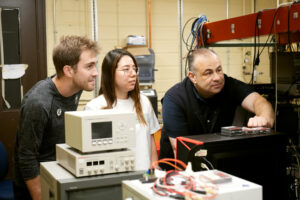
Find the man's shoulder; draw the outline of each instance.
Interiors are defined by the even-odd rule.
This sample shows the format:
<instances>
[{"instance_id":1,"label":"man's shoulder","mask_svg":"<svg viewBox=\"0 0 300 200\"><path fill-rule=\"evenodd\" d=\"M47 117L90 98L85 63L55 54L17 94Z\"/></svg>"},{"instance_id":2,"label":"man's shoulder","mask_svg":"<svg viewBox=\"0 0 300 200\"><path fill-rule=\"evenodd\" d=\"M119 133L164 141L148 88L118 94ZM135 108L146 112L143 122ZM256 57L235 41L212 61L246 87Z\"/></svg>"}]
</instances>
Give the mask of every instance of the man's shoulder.
<instances>
[{"instance_id":1,"label":"man's shoulder","mask_svg":"<svg viewBox=\"0 0 300 200\"><path fill-rule=\"evenodd\" d=\"M242 88L246 89L250 89L250 86L244 82L235 78L225 75L224 74L225 80L225 86L224 88L228 90L232 90L238 88L238 89Z\"/></svg>"},{"instance_id":2,"label":"man's shoulder","mask_svg":"<svg viewBox=\"0 0 300 200\"><path fill-rule=\"evenodd\" d=\"M168 99L165 101L171 101L174 103L182 105L182 104L186 104L186 102L188 102L191 97L192 89L191 83L188 77L187 76L184 80L176 84L169 89L165 94L163 99L162 100L163 103L164 99Z\"/></svg>"},{"instance_id":3,"label":"man's shoulder","mask_svg":"<svg viewBox=\"0 0 300 200\"><path fill-rule=\"evenodd\" d=\"M51 80L49 77L47 78L39 81L25 94L28 95L39 93L44 93L48 92L48 90L52 88L51 84Z\"/></svg>"},{"instance_id":4,"label":"man's shoulder","mask_svg":"<svg viewBox=\"0 0 300 200\"><path fill-rule=\"evenodd\" d=\"M178 93L182 91L186 90L187 85L189 84L189 80L187 76L183 81L179 82L174 85L169 89L168 89L166 93L175 93L173 92L177 93L178 91Z\"/></svg>"},{"instance_id":5,"label":"man's shoulder","mask_svg":"<svg viewBox=\"0 0 300 200\"><path fill-rule=\"evenodd\" d=\"M237 101L239 105L243 100L243 99L251 93L254 92L253 88L246 83L242 81L232 77L226 76L225 79L225 85L220 95L223 95L223 97L227 97L231 100Z\"/></svg>"},{"instance_id":6,"label":"man's shoulder","mask_svg":"<svg viewBox=\"0 0 300 200\"><path fill-rule=\"evenodd\" d=\"M51 102L51 100L53 97L53 88L51 84L50 78L46 78L46 79L40 81L35 84L25 95L23 99L22 104L23 106L27 105L26 106L30 105L30 107L36 107L34 108L43 107L48 103L46 102Z\"/></svg>"},{"instance_id":7,"label":"man's shoulder","mask_svg":"<svg viewBox=\"0 0 300 200\"><path fill-rule=\"evenodd\" d=\"M225 81L225 85L226 83L231 84L247 84L245 83L244 82L237 79L238 78L231 77L225 74L224 75Z\"/></svg>"}]
</instances>

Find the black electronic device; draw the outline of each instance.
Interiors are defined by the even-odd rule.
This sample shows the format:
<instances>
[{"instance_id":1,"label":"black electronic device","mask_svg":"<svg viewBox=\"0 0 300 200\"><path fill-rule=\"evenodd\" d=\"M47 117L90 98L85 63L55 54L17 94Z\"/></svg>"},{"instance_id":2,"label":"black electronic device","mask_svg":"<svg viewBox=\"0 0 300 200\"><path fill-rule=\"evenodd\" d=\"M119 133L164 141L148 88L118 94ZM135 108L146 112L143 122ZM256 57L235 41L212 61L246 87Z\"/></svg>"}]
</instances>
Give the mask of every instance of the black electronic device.
<instances>
[{"instance_id":1,"label":"black electronic device","mask_svg":"<svg viewBox=\"0 0 300 200\"><path fill-rule=\"evenodd\" d=\"M280 103L277 105L276 120L276 125L277 131L284 132L285 132L295 145L298 146L299 144L299 114L298 112L299 106L294 104L286 103Z\"/></svg>"},{"instance_id":2,"label":"black electronic device","mask_svg":"<svg viewBox=\"0 0 300 200\"><path fill-rule=\"evenodd\" d=\"M154 52L151 48L148 49L150 53L149 55L135 55L136 60L139 68L139 82L145 84L149 84L154 83L155 79L154 77L154 73L155 69L154 70L155 64L155 57Z\"/></svg>"},{"instance_id":3,"label":"black electronic device","mask_svg":"<svg viewBox=\"0 0 300 200\"><path fill-rule=\"evenodd\" d=\"M152 105L154 111L156 115L156 117L158 116L158 112L157 99L157 94L155 89L151 89L152 88L148 89L141 90L141 91L144 95L148 97Z\"/></svg>"},{"instance_id":4,"label":"black electronic device","mask_svg":"<svg viewBox=\"0 0 300 200\"><path fill-rule=\"evenodd\" d=\"M255 135L246 135L231 137L225 136L218 134L207 134L184 137L191 141L195 140L203 142L202 146L193 142L185 142L185 144L177 141L177 159L181 160L186 163L190 160L194 171L199 171L204 169L202 163L204 163L207 167L211 167L210 164L214 166L214 168L261 185L263 186L263 200L278 199L286 199L287 194L286 171L286 150L287 138L286 134L280 133L265 133L267 134Z\"/></svg>"},{"instance_id":5,"label":"black electronic device","mask_svg":"<svg viewBox=\"0 0 300 200\"><path fill-rule=\"evenodd\" d=\"M275 84L273 83L266 83L264 84L255 84L251 85L254 90L255 91L259 93L260 94L264 95L275 94Z\"/></svg>"},{"instance_id":6,"label":"black electronic device","mask_svg":"<svg viewBox=\"0 0 300 200\"><path fill-rule=\"evenodd\" d=\"M267 83L263 84L256 84L250 85L253 89L254 91L259 93L259 94L263 96L273 105L275 104L275 92L276 94L275 89L276 89L275 87L275 83Z\"/></svg>"},{"instance_id":7,"label":"black electronic device","mask_svg":"<svg viewBox=\"0 0 300 200\"><path fill-rule=\"evenodd\" d=\"M300 52L271 52L270 55L270 67L271 79L272 83L276 83L277 81L277 88L278 92L284 95L288 94L291 95L299 95L300 87L299 89L300 83Z\"/></svg>"}]
</instances>

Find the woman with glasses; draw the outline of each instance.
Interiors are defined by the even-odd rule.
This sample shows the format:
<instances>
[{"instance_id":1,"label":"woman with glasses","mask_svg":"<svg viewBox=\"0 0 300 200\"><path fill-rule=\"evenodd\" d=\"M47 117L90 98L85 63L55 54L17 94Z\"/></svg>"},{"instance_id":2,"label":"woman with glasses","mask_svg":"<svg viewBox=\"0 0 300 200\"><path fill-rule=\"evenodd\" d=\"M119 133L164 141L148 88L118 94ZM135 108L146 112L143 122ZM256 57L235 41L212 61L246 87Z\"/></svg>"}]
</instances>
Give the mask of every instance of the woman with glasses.
<instances>
[{"instance_id":1,"label":"woman with glasses","mask_svg":"<svg viewBox=\"0 0 300 200\"><path fill-rule=\"evenodd\" d=\"M137 120L136 129L136 170L147 170L150 166L151 163L157 160L157 153L154 138L154 133L158 131L160 128L159 124L154 112L151 104L148 98L140 92L138 77L138 67L134 56L127 51L120 49L115 49L107 53L102 63L101 82L99 96L91 101L85 106L85 110L113 109L121 111L134 112L136 113Z\"/></svg>"}]
</instances>

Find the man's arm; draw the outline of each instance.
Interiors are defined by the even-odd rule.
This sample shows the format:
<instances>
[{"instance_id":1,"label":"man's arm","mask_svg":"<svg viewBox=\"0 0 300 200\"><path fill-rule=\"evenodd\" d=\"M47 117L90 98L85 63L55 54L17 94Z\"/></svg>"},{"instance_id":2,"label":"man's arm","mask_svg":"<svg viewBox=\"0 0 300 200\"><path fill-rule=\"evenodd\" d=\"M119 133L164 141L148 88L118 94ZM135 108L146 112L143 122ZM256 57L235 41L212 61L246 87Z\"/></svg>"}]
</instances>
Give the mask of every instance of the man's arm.
<instances>
[{"instance_id":1,"label":"man's arm","mask_svg":"<svg viewBox=\"0 0 300 200\"><path fill-rule=\"evenodd\" d=\"M170 142L173 150L174 155L176 158L176 138L169 137Z\"/></svg>"},{"instance_id":2,"label":"man's arm","mask_svg":"<svg viewBox=\"0 0 300 200\"><path fill-rule=\"evenodd\" d=\"M19 168L23 179L25 183L32 198L37 200L41 199L41 190L39 170L39 162L38 158L39 150L43 137L44 129L47 123L47 115L42 107L39 103L32 104L32 102L28 102L28 103L24 105L21 111L20 119L20 123L18 128L16 148L16 152L18 156L17 164L17 168Z\"/></svg>"},{"instance_id":3,"label":"man's arm","mask_svg":"<svg viewBox=\"0 0 300 200\"><path fill-rule=\"evenodd\" d=\"M27 180L26 182L25 180L28 189L33 200L41 200L41 188L40 179L40 175L36 176L35 178Z\"/></svg>"},{"instance_id":4,"label":"man's arm","mask_svg":"<svg viewBox=\"0 0 300 200\"><path fill-rule=\"evenodd\" d=\"M257 93L253 92L246 97L241 104L243 108L255 114L255 116L249 119L248 124L249 127L262 127L260 126L272 128L274 123L275 116L274 111L270 103L263 97Z\"/></svg>"}]
</instances>

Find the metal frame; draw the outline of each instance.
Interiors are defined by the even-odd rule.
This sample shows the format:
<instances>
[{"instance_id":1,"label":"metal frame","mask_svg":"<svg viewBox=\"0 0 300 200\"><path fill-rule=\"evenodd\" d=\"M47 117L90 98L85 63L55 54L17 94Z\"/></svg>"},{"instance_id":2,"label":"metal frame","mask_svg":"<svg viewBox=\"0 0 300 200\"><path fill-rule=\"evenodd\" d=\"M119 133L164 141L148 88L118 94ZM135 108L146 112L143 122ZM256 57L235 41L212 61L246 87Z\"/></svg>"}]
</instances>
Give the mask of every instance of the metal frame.
<instances>
[{"instance_id":1,"label":"metal frame","mask_svg":"<svg viewBox=\"0 0 300 200\"><path fill-rule=\"evenodd\" d=\"M258 22L258 30L260 36L278 33L278 41L280 44L284 44L288 43L288 33L290 34L289 37L290 42L295 42L300 41L300 4L291 4L272 9L266 10L252 14L250 14L233 18L212 22L205 23L203 26L203 31L205 46L209 46L217 42L228 40L237 39L247 38L255 36L255 26L257 20ZM199 39L199 46L202 46L201 39ZM288 19L288 12L290 16ZM277 20L273 20L275 14L275 19ZM273 21L275 22L273 26Z\"/></svg>"}]
</instances>

